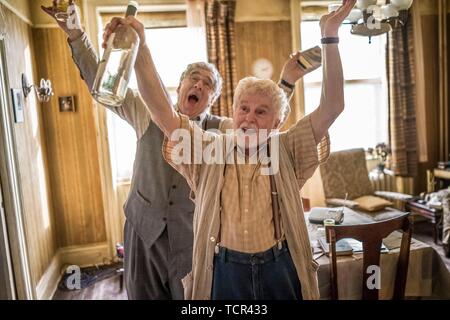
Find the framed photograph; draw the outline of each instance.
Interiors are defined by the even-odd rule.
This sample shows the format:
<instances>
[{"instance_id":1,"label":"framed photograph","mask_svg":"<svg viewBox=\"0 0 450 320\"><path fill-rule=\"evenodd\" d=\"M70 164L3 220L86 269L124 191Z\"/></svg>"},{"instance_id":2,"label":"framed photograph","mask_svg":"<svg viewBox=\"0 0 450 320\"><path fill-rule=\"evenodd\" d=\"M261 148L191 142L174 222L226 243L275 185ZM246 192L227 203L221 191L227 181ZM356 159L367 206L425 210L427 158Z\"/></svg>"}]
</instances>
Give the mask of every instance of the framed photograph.
<instances>
[{"instance_id":1,"label":"framed photograph","mask_svg":"<svg viewBox=\"0 0 450 320\"><path fill-rule=\"evenodd\" d=\"M59 111L62 112L76 112L75 99L75 97L73 96L66 96L62 97L59 97Z\"/></svg>"},{"instance_id":2,"label":"framed photograph","mask_svg":"<svg viewBox=\"0 0 450 320\"><path fill-rule=\"evenodd\" d=\"M18 123L23 123L24 121L24 103L23 90L21 89L11 89L13 107L14 111L15 122Z\"/></svg>"}]
</instances>

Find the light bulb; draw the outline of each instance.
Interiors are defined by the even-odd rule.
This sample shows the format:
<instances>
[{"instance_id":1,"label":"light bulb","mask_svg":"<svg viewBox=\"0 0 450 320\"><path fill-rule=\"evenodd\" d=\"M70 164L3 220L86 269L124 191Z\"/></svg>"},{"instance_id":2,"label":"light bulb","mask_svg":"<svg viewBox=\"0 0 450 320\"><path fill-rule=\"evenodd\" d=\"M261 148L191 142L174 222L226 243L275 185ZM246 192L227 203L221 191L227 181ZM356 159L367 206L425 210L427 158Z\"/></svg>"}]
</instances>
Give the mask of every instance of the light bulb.
<instances>
[{"instance_id":1,"label":"light bulb","mask_svg":"<svg viewBox=\"0 0 450 320\"><path fill-rule=\"evenodd\" d=\"M357 3L357 7L361 9L361 10L365 10L369 7L377 4L377 0L358 0Z\"/></svg>"},{"instance_id":2,"label":"light bulb","mask_svg":"<svg viewBox=\"0 0 450 320\"><path fill-rule=\"evenodd\" d=\"M385 20L386 19L399 16L399 13L397 9L394 5L390 4L386 5L381 7L382 16Z\"/></svg>"},{"instance_id":3,"label":"light bulb","mask_svg":"<svg viewBox=\"0 0 450 320\"><path fill-rule=\"evenodd\" d=\"M397 9L398 10L408 10L411 6L413 2L413 0L391 0L391 2Z\"/></svg>"}]
</instances>

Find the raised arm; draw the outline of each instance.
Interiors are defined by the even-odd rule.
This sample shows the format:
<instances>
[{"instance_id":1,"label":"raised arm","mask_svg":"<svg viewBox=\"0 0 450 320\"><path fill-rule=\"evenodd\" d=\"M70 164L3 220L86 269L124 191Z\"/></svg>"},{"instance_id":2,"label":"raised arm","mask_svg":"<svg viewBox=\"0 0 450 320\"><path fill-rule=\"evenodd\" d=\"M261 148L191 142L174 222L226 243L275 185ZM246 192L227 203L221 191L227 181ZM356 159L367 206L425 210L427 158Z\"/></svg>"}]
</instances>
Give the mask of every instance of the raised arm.
<instances>
[{"instance_id":1,"label":"raised arm","mask_svg":"<svg viewBox=\"0 0 450 320\"><path fill-rule=\"evenodd\" d=\"M95 50L91 42L82 27L79 13L75 6L72 11L70 27L68 23L59 21L55 17L55 12L56 1L54 0L53 6L47 7L41 6L42 10L52 17L61 29L67 34L68 42L72 52L72 57L80 72L81 77L85 82L89 90L91 90L97 73L99 59ZM124 101L121 107L112 107L104 106L118 115L132 126L136 133L137 139L141 138L146 131L151 121L150 115L146 107L144 102L137 92L129 88ZM108 30L109 26L108 24L105 29Z\"/></svg>"},{"instance_id":2,"label":"raised arm","mask_svg":"<svg viewBox=\"0 0 450 320\"><path fill-rule=\"evenodd\" d=\"M105 46L110 35L121 24L127 24L134 28L138 34L140 39L140 46L136 61L135 68L139 91L151 115L152 120L159 126L166 136L171 136L172 132L180 127L180 119L177 113L175 112L170 99L161 80L160 79L155 66L149 49L146 43L144 26L135 18L130 16L125 19L121 18L114 18L111 22L109 26L105 31L103 38L104 39L103 46Z\"/></svg>"},{"instance_id":3,"label":"raised arm","mask_svg":"<svg viewBox=\"0 0 450 320\"><path fill-rule=\"evenodd\" d=\"M321 99L319 107L311 114L311 122L315 138L318 143L324 137L329 128L339 115L344 109L344 80L342 66L339 51L338 44L325 44L323 47L323 78ZM338 37L338 31L340 26L355 5L356 0L344 0L342 6L337 10L322 17L320 23L321 30L323 38Z\"/></svg>"},{"instance_id":4,"label":"raised arm","mask_svg":"<svg viewBox=\"0 0 450 320\"><path fill-rule=\"evenodd\" d=\"M170 99L161 80L160 79L155 66L149 49L147 45L143 45L139 51L136 62L135 69L139 90L146 104L154 122L158 125L167 137L171 136L172 132L180 127L180 120L178 115L175 111L173 107Z\"/></svg>"}]
</instances>

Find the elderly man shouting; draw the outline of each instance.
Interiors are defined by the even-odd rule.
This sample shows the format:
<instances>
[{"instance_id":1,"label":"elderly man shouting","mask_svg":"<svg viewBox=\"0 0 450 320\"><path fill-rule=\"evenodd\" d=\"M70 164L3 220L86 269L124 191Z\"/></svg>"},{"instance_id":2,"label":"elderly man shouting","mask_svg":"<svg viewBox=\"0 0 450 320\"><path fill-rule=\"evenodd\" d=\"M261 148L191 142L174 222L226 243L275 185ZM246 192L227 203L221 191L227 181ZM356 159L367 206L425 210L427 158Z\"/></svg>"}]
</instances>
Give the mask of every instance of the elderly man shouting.
<instances>
[{"instance_id":1,"label":"elderly man shouting","mask_svg":"<svg viewBox=\"0 0 450 320\"><path fill-rule=\"evenodd\" d=\"M107 107L130 124L136 132L137 147L130 193L124 208L127 219L124 230L125 258L125 282L129 299L183 299L183 290L181 280L191 269L193 236L192 227L194 205L189 198L190 188L183 177L164 161L161 150L164 135L153 120L144 101L138 93L129 88L123 105L117 108ZM188 65L180 78L177 110L203 129L222 129L230 126L231 120L213 116L208 113L209 108L220 94L222 80L215 66L208 63L199 62ZM87 85L91 89L98 67L98 57L86 33L79 27L71 27L67 23L56 20L61 29L68 35L68 42L71 48L74 61ZM295 59L298 54L286 62L281 77L288 86L281 85L290 97L293 85L305 72L296 67ZM54 19L58 1L54 0L54 6L41 8ZM105 37L109 36L117 24L118 19L114 19L105 29ZM81 26L78 10L73 10L72 20L74 26ZM156 101L150 98L152 105L164 105L159 102L160 96L155 96Z\"/></svg>"},{"instance_id":2,"label":"elderly man shouting","mask_svg":"<svg viewBox=\"0 0 450 320\"><path fill-rule=\"evenodd\" d=\"M357 0L345 0L338 10L323 17L320 23L322 32L324 76L321 101L319 107L284 133L277 133L277 129L284 119L287 102L284 94L272 81L247 78L241 81L236 90L233 121L234 135L242 133L258 134L262 130L270 131L269 139L279 139L278 147L274 150L271 143L270 155L276 153L279 157L279 170L272 176L261 174L260 168L268 162L246 163L256 154L249 152L248 142L234 148L227 148L225 159L241 159L245 161L226 161L227 163L209 163L192 161L176 162L174 158L178 141L166 139L163 148L165 159L184 176L192 189L195 202L194 223L194 240L192 270L183 280L186 299L318 299L317 264L313 260L306 226L302 212L301 200L298 192L320 163L326 159L329 152L328 129L344 108L343 73L339 53L337 36L339 27ZM154 120L168 138L180 128L189 131L192 145L205 144L217 142L225 146L231 134L214 134L203 130L173 108L160 81L148 47L146 43L143 25L134 18L128 17L117 22L131 25L138 32L142 41L135 68L140 92ZM258 139L257 153L268 146L266 139ZM196 149L190 159L195 157Z\"/></svg>"}]
</instances>

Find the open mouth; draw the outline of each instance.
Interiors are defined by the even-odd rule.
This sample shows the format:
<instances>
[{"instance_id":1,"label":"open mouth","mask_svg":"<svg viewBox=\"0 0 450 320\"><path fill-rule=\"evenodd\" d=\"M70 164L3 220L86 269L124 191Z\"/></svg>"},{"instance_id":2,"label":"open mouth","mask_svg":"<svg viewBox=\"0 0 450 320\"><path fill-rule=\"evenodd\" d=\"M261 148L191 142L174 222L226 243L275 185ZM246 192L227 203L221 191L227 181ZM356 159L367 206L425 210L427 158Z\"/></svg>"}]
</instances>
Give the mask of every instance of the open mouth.
<instances>
[{"instance_id":1,"label":"open mouth","mask_svg":"<svg viewBox=\"0 0 450 320\"><path fill-rule=\"evenodd\" d=\"M197 103L199 101L199 97L197 96L198 95L192 94L188 96L188 102L193 103Z\"/></svg>"},{"instance_id":2,"label":"open mouth","mask_svg":"<svg viewBox=\"0 0 450 320\"><path fill-rule=\"evenodd\" d=\"M242 129L241 127L242 132L245 134L254 134L256 133L256 129L252 128L243 127Z\"/></svg>"}]
</instances>

